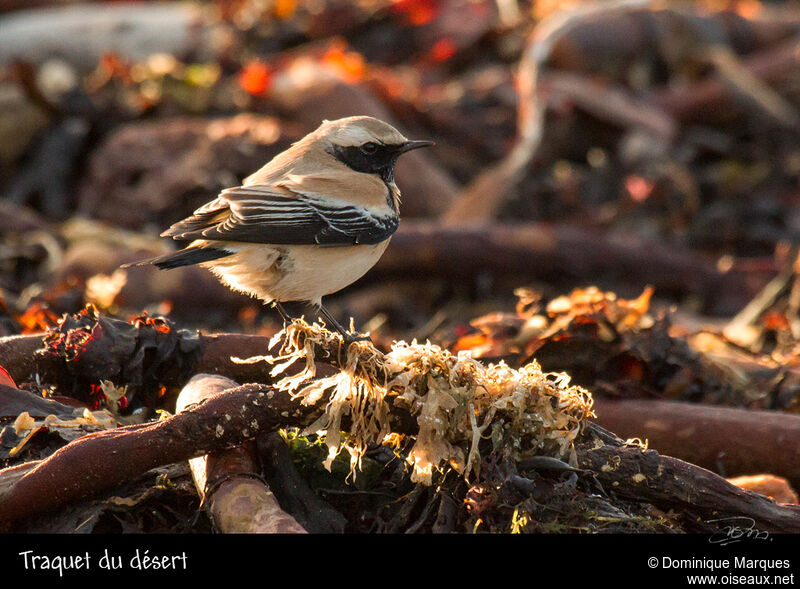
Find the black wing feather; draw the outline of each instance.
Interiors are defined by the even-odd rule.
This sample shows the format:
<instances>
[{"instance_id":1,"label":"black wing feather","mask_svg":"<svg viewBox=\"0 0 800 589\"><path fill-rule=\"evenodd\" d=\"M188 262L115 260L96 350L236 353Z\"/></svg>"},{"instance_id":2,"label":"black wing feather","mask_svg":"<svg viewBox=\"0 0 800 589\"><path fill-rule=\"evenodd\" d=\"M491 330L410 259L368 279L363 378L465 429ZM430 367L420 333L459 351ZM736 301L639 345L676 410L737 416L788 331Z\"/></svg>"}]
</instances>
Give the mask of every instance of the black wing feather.
<instances>
[{"instance_id":1,"label":"black wing feather","mask_svg":"<svg viewBox=\"0 0 800 589\"><path fill-rule=\"evenodd\" d=\"M252 187L238 187L223 191L217 199L198 210L190 217L174 225L162 235L180 239L201 239L213 241L234 241L273 244L313 244L327 246L340 246L360 244L377 244L391 236L397 228L399 220L396 215L379 216L355 205L338 206L300 195L288 196L268 187L260 185Z\"/></svg>"},{"instance_id":2,"label":"black wing feather","mask_svg":"<svg viewBox=\"0 0 800 589\"><path fill-rule=\"evenodd\" d=\"M209 247L189 247L179 251L148 259L132 263L124 264L120 267L125 268L150 264L154 265L161 269L170 269L182 266L192 265L217 259L231 255L232 252L217 248Z\"/></svg>"}]
</instances>

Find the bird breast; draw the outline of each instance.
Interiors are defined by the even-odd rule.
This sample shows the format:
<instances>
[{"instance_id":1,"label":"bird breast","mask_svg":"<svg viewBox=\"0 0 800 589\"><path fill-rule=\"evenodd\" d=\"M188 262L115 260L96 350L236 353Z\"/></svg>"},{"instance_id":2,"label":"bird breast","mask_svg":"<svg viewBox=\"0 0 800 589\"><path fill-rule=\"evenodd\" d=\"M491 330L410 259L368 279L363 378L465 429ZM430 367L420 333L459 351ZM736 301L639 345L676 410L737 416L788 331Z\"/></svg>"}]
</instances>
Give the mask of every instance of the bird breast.
<instances>
[{"instance_id":1,"label":"bird breast","mask_svg":"<svg viewBox=\"0 0 800 589\"><path fill-rule=\"evenodd\" d=\"M378 260L384 252L390 239L374 245L361 245L338 247L322 247L314 245L292 245L286 246L251 244L226 244L226 248L235 251L232 255L204 264L224 282L234 289L270 302L274 300L281 301L307 300L319 305L323 296L339 291L362 277Z\"/></svg>"}]
</instances>

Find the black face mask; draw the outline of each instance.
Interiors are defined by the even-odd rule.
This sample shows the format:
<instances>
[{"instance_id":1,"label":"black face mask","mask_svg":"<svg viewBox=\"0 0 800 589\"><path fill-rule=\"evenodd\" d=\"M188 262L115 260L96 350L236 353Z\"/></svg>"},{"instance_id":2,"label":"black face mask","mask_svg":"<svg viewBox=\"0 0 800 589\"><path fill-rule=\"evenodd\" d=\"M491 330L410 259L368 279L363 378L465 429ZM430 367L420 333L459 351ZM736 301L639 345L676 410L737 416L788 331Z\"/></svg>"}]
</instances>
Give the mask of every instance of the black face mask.
<instances>
[{"instance_id":1,"label":"black face mask","mask_svg":"<svg viewBox=\"0 0 800 589\"><path fill-rule=\"evenodd\" d=\"M377 174L384 182L389 183L394 182L394 170L397 159L403 151L404 145L385 145L371 142L360 146L342 146L334 145L331 150L332 155L355 171L364 173Z\"/></svg>"}]
</instances>

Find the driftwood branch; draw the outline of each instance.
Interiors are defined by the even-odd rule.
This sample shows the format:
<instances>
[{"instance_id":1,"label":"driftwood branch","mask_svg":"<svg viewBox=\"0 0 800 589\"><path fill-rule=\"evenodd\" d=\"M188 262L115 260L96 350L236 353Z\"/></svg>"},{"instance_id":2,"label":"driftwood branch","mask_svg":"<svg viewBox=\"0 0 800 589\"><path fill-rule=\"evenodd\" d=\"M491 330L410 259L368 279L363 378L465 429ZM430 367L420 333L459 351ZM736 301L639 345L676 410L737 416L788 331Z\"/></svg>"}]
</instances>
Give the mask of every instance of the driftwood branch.
<instances>
[{"instance_id":1,"label":"driftwood branch","mask_svg":"<svg viewBox=\"0 0 800 589\"><path fill-rule=\"evenodd\" d=\"M668 455L675 456L697 465L723 473L728 476L766 472L784 477L796 484L800 483L800 419L796 414L669 401L645 400L629 400L613 401L596 399L595 407L598 424L622 437L647 439L651 446Z\"/></svg>"},{"instance_id":2,"label":"driftwood branch","mask_svg":"<svg viewBox=\"0 0 800 589\"><path fill-rule=\"evenodd\" d=\"M237 445L263 431L271 431L280 427L310 423L320 414L320 404L309 407L276 392L268 386L251 384L224 391L167 419L157 422L123 427L85 436L65 446L24 472L20 467L0 471L0 524L6 524L48 510L113 487L157 466L181 461Z\"/></svg>"},{"instance_id":3,"label":"driftwood branch","mask_svg":"<svg viewBox=\"0 0 800 589\"><path fill-rule=\"evenodd\" d=\"M245 358L266 353L269 343L270 337L239 334L220 334L216 335L201 335L202 349L202 358L194 368L194 373L207 373L225 376L238 382L263 382L267 372L262 364L241 364L231 361L232 357ZM31 334L29 335L11 336L0 338L0 366L6 369L15 381L21 383L35 380L35 375L41 372L41 360L35 357L35 352L42 347L44 334ZM321 365L320 370L330 370L330 366Z\"/></svg>"},{"instance_id":4,"label":"driftwood branch","mask_svg":"<svg viewBox=\"0 0 800 589\"><path fill-rule=\"evenodd\" d=\"M296 467L288 447L282 436L276 432L258 436L256 441L259 455L264 469L264 476L281 503L309 533L344 533L347 522L345 517L315 493Z\"/></svg>"},{"instance_id":5,"label":"driftwood branch","mask_svg":"<svg viewBox=\"0 0 800 589\"><path fill-rule=\"evenodd\" d=\"M578 462L581 467L592 471L603 486L622 496L666 507L676 507L693 511L702 515L705 523L718 528L724 527L721 521L727 518L750 518L755 528L762 531L793 533L800 531L800 506L777 504L763 496L737 487L716 474L697 466L669 456L664 456L653 450L644 451L636 446L608 444L582 449L578 453Z\"/></svg>"},{"instance_id":6,"label":"driftwood branch","mask_svg":"<svg viewBox=\"0 0 800 589\"><path fill-rule=\"evenodd\" d=\"M281 509L273 493L261 478L255 441L245 439L241 444L191 459L189 463L196 486L206 510L217 528L224 533L306 533L293 517ZM239 384L225 377L200 374L192 378L182 390L175 409L179 412L186 408L203 402L207 399L228 389L236 388Z\"/></svg>"},{"instance_id":7,"label":"driftwood branch","mask_svg":"<svg viewBox=\"0 0 800 589\"><path fill-rule=\"evenodd\" d=\"M527 280L605 282L633 285L639 291L642 284L651 284L660 294L691 295L702 296L712 311L732 313L743 307L778 270L770 260L749 269L735 267L726 272L719 269L715 261L692 252L654 242L611 237L601 232L572 226L537 223L508 223L490 222L459 226L428 222L404 222L383 257L365 280L401 276L444 276L454 278L472 277L488 273L495 277L514 277L519 283Z\"/></svg>"}]
</instances>

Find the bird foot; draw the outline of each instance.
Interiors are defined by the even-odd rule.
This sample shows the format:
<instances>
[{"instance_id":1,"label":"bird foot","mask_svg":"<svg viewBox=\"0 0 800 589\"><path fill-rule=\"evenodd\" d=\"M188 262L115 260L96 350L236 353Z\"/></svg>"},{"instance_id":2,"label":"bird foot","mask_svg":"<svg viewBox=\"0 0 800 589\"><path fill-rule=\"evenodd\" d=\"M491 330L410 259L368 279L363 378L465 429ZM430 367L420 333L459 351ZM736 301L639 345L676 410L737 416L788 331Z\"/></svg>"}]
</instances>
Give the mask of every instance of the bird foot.
<instances>
[{"instance_id":1,"label":"bird foot","mask_svg":"<svg viewBox=\"0 0 800 589\"><path fill-rule=\"evenodd\" d=\"M366 334L361 334L355 333L345 332L341 334L346 347L348 347L353 343L360 341L367 341L371 344L374 344L370 336Z\"/></svg>"}]
</instances>

